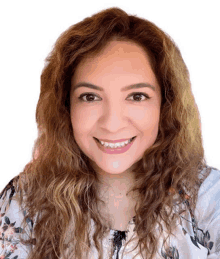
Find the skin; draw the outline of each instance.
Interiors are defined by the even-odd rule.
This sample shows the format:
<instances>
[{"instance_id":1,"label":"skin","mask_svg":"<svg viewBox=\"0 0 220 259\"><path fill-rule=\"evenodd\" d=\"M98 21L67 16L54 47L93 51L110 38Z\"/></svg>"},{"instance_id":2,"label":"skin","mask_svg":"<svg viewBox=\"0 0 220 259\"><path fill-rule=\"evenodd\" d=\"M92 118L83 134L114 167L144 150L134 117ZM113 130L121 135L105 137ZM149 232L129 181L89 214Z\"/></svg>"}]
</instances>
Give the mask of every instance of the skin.
<instances>
[{"instance_id":1,"label":"skin","mask_svg":"<svg viewBox=\"0 0 220 259\"><path fill-rule=\"evenodd\" d=\"M111 190L113 195L117 195L128 191L134 181L134 173L132 169L135 163L141 159L146 149L153 145L157 137L159 125L161 100L161 93L159 84L151 68L149 58L143 48L132 42L127 42L111 41L103 51L97 56L87 58L80 63L77 68L72 79L72 86L70 96L71 121L74 133L75 140L80 148L89 158L92 165L103 183L103 186L108 186ZM129 138L137 136L133 144L129 150L122 154L106 154L99 149L96 142L93 137L112 140L116 139ZM155 91L149 88L131 89L127 91L121 92L122 88L129 85L142 82L149 83L155 87ZM81 87L73 91L73 86L80 82L87 82L104 88L104 91ZM95 95L83 97L84 102L77 99L80 95L86 92ZM135 95L128 97L132 93L137 93L139 92L147 94L152 99L148 99L142 95Z\"/></svg>"}]
</instances>

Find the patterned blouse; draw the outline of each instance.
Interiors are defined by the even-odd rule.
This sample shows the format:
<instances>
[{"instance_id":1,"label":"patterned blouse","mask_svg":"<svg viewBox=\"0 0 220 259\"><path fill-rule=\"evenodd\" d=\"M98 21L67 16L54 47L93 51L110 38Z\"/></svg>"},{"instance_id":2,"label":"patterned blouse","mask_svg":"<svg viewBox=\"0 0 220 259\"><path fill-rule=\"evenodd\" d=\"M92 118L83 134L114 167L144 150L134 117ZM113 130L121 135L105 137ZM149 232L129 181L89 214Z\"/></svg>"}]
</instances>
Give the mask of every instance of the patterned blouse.
<instances>
[{"instance_id":1,"label":"patterned blouse","mask_svg":"<svg viewBox=\"0 0 220 259\"><path fill-rule=\"evenodd\" d=\"M179 215L180 223L175 230L175 237L171 236L169 246L169 250L163 248L163 242L165 235L159 238L159 246L158 253L155 259L220 259L220 171L215 168L211 167L211 171L209 175L202 184L199 189L198 200L194 214L191 211L187 197L183 203L188 213ZM0 259L26 259L31 246L23 245L19 239L20 235L25 241L33 230L34 224L31 219L28 223L28 228L23 230L20 226L26 212L19 207L16 198L17 194L14 187L13 182L15 178L13 178L0 193ZM122 253L127 241L136 236L135 225L135 217L133 217L129 223L126 231L110 230L108 236L104 238L103 242L104 254L104 259L122 259ZM131 251L137 244L135 240L128 245L124 251L123 259L132 259L138 250ZM96 249L92 240L93 247L88 259L98 259L98 254ZM92 233L94 230L94 222L91 218ZM136 259L142 259L140 254ZM166 227L162 224L164 229Z\"/></svg>"}]
</instances>

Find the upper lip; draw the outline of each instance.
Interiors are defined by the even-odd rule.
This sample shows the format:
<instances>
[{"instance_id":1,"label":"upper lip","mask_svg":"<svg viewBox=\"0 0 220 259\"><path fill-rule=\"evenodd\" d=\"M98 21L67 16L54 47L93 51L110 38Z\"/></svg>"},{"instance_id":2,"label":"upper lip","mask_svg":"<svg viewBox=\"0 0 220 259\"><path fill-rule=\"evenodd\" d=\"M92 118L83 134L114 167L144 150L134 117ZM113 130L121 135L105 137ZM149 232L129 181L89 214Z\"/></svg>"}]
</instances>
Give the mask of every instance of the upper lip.
<instances>
[{"instance_id":1,"label":"upper lip","mask_svg":"<svg viewBox=\"0 0 220 259\"><path fill-rule=\"evenodd\" d=\"M100 139L96 138L99 140L104 142L115 143L119 142L123 142L127 140L131 140L129 139L134 138L132 137L130 138L124 139L114 140Z\"/></svg>"}]
</instances>

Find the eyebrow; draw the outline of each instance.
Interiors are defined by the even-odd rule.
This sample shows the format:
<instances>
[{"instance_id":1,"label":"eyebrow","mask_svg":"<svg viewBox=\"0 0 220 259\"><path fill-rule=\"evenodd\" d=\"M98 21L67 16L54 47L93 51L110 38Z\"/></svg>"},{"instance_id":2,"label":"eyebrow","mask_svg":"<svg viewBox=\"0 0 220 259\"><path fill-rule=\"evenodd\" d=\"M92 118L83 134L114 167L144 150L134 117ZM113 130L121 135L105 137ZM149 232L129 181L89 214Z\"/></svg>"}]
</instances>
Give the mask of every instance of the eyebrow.
<instances>
[{"instance_id":1,"label":"eyebrow","mask_svg":"<svg viewBox=\"0 0 220 259\"><path fill-rule=\"evenodd\" d=\"M121 91L128 91L126 90L141 88L146 87L150 88L155 91L155 87L152 85L148 83L136 83L138 84L134 84L123 87ZM74 85L72 90L75 91L77 88L82 87L86 87L97 90L101 91L105 91L104 90L102 87L94 85L90 83L84 82L79 82L81 83L77 83L75 86Z\"/></svg>"}]
</instances>

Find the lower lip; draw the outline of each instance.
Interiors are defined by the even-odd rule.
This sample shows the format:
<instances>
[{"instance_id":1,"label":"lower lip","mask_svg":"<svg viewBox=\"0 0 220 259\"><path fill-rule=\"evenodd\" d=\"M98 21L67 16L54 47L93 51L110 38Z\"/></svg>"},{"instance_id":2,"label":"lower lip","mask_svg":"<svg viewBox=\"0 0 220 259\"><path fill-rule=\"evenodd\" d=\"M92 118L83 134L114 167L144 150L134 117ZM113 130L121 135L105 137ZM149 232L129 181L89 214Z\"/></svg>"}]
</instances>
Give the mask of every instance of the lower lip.
<instances>
[{"instance_id":1,"label":"lower lip","mask_svg":"<svg viewBox=\"0 0 220 259\"><path fill-rule=\"evenodd\" d=\"M106 147L101 145L98 140L95 139L95 141L97 144L100 150L104 152L104 153L111 154L120 154L124 153L130 149L130 147L134 144L132 143L136 140L136 136L135 139L134 139L127 145L123 147L115 148L106 148Z\"/></svg>"}]
</instances>

